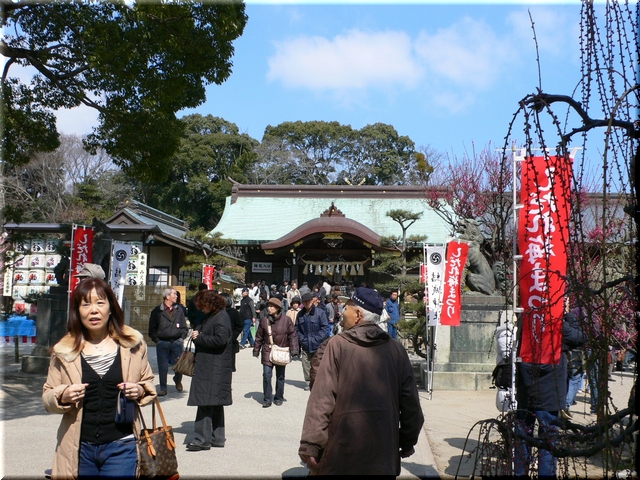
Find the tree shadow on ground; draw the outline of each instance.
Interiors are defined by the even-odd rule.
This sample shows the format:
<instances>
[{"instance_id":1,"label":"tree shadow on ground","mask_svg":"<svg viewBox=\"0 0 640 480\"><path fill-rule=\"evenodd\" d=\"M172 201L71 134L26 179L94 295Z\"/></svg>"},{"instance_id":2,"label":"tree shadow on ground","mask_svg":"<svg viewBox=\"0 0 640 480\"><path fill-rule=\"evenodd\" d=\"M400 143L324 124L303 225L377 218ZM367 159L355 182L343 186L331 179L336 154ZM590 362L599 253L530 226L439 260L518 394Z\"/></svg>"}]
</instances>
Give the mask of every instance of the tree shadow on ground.
<instances>
[{"instance_id":1,"label":"tree shadow on ground","mask_svg":"<svg viewBox=\"0 0 640 480\"><path fill-rule=\"evenodd\" d=\"M2 375L2 383L0 386L0 396L3 406L3 419L8 421L38 415L50 415L46 411L42 399L43 386L46 381L46 375L42 374L31 374L17 371L15 372L4 372Z\"/></svg>"},{"instance_id":2,"label":"tree shadow on ground","mask_svg":"<svg viewBox=\"0 0 640 480\"><path fill-rule=\"evenodd\" d=\"M479 445L478 441L471 438L468 439L458 437L454 438L446 438L445 440L448 444L457 449L460 453L454 456L449 459L449 464L444 471L447 475L463 477L463 478L471 476L473 473L475 461L474 453L477 449Z\"/></svg>"}]
</instances>

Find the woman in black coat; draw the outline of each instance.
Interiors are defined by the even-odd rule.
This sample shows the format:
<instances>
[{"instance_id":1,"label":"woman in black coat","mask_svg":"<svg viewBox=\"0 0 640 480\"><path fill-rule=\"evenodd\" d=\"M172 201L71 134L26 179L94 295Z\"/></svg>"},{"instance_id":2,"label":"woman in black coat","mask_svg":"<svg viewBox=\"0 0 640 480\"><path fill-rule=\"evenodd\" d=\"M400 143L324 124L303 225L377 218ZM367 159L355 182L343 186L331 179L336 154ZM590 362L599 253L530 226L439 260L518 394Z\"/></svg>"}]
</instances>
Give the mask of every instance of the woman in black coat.
<instances>
[{"instance_id":1,"label":"woman in black coat","mask_svg":"<svg viewBox=\"0 0 640 480\"><path fill-rule=\"evenodd\" d=\"M195 306L205 314L203 322L192 334L195 347L195 367L188 400L188 406L198 406L194 428L195 439L187 445L187 450L193 451L208 450L212 447L225 447L225 435L224 406L232 404L231 386L233 361L232 328L230 319L225 310L226 304L225 299L213 291L204 290L195 295Z\"/></svg>"},{"instance_id":2,"label":"woman in black coat","mask_svg":"<svg viewBox=\"0 0 640 480\"><path fill-rule=\"evenodd\" d=\"M289 347L291 356L298 355L299 351L298 337L291 319L282 312L282 305L281 300L275 297L268 300L267 309L267 314L260 320L253 352L253 357L258 357L262 349L261 362L263 366L263 391L264 395L263 408L268 408L274 403L278 406L282 405L283 401L285 374L285 365L275 365L270 361L271 343L269 337L269 326L271 330L273 343L281 347ZM272 387L272 379L274 366L276 371L276 381L275 398Z\"/></svg>"}]
</instances>

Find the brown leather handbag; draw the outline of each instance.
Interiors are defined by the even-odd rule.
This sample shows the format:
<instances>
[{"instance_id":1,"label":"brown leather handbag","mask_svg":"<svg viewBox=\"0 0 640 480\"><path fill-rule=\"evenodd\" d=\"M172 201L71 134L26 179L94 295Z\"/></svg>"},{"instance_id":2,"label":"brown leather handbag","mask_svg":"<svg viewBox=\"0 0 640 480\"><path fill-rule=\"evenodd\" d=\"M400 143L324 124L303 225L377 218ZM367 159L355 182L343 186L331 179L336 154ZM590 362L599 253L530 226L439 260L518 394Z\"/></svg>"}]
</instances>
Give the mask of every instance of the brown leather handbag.
<instances>
[{"instance_id":1,"label":"brown leather handbag","mask_svg":"<svg viewBox=\"0 0 640 480\"><path fill-rule=\"evenodd\" d=\"M152 405L153 429L148 429L145 422L140 407L138 410L143 427L137 440L140 478L164 478L175 480L179 478L176 450L176 445L173 434L172 427L168 426L159 400L157 397ZM162 422L162 427L156 427L156 406Z\"/></svg>"},{"instance_id":2,"label":"brown leather handbag","mask_svg":"<svg viewBox=\"0 0 640 480\"><path fill-rule=\"evenodd\" d=\"M191 350L192 340L193 339L189 338L185 350L173 366L174 372L182 374L188 376L194 376L195 360L195 353Z\"/></svg>"}]
</instances>

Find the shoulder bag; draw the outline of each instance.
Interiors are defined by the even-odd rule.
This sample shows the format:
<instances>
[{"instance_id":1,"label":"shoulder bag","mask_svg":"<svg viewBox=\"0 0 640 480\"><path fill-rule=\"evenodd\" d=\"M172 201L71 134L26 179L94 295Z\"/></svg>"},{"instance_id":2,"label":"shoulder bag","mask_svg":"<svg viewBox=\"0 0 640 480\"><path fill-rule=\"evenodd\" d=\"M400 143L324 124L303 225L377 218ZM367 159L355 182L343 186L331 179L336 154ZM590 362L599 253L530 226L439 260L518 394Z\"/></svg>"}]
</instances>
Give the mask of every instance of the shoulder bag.
<instances>
[{"instance_id":1,"label":"shoulder bag","mask_svg":"<svg viewBox=\"0 0 640 480\"><path fill-rule=\"evenodd\" d=\"M270 350L269 361L275 365L283 366L291 363L291 358L290 351L289 347L282 347L275 345L273 341L271 329L271 325L268 324L269 320L267 319L269 340L271 349Z\"/></svg>"},{"instance_id":2,"label":"shoulder bag","mask_svg":"<svg viewBox=\"0 0 640 480\"><path fill-rule=\"evenodd\" d=\"M188 376L194 376L195 360L195 353L191 349L193 342L191 337L187 342L185 350L173 366L174 372L182 374Z\"/></svg>"},{"instance_id":3,"label":"shoulder bag","mask_svg":"<svg viewBox=\"0 0 640 480\"><path fill-rule=\"evenodd\" d=\"M143 427L137 440L140 476L142 478L153 478L160 477L174 480L179 478L176 450L176 445L173 434L172 427L168 426L160 403L157 396L152 404L153 428L149 430L146 425L142 414L142 410L138 408L139 414ZM157 428L156 424L156 406L160 415L162 426Z\"/></svg>"}]
</instances>

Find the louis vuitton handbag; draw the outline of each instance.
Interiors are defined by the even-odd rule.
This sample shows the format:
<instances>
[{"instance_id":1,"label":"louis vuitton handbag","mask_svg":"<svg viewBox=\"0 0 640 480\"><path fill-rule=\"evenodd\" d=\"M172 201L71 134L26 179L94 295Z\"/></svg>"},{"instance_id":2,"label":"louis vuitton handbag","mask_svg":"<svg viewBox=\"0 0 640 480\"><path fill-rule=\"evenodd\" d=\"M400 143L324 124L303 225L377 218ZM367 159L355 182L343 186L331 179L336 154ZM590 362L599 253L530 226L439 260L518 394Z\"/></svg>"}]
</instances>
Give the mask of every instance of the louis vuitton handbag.
<instances>
[{"instance_id":1,"label":"louis vuitton handbag","mask_svg":"<svg viewBox=\"0 0 640 480\"><path fill-rule=\"evenodd\" d=\"M173 434L172 427L168 426L159 400L157 397L152 405L153 424L152 429L148 429L145 422L140 407L138 410L143 427L137 440L138 448L140 478L164 478L174 480L179 478L176 450L176 445ZM159 428L156 424L156 406L159 413L162 424Z\"/></svg>"},{"instance_id":2,"label":"louis vuitton handbag","mask_svg":"<svg viewBox=\"0 0 640 480\"><path fill-rule=\"evenodd\" d=\"M282 366L287 365L291 362L291 358L290 351L289 347L281 347L275 344L274 344L270 325L268 325L268 332L270 345L271 349L270 351L269 358L270 362L276 365Z\"/></svg>"},{"instance_id":3,"label":"louis vuitton handbag","mask_svg":"<svg viewBox=\"0 0 640 480\"><path fill-rule=\"evenodd\" d=\"M194 372L195 364L195 353L191 349L193 341L191 337L187 342L185 350L173 366L174 372L182 374L188 376L193 376Z\"/></svg>"}]
</instances>

